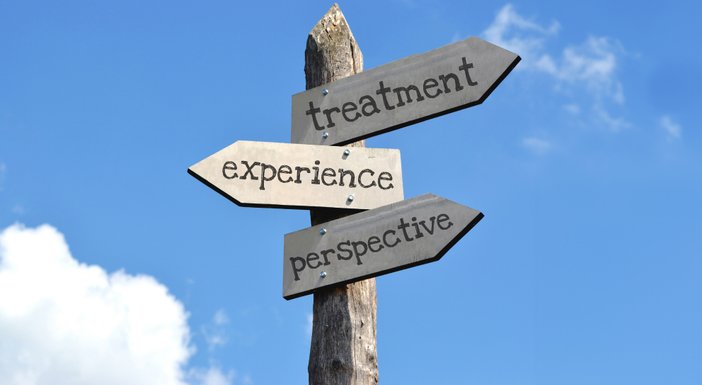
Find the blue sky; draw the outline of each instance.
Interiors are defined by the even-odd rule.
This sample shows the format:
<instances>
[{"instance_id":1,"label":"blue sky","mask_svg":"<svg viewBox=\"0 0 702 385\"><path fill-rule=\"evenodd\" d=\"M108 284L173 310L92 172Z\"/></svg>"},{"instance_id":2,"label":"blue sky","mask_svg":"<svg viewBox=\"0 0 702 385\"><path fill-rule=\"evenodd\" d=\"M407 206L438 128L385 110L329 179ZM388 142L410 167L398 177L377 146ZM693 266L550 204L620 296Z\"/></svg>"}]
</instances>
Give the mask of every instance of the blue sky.
<instances>
[{"instance_id":1,"label":"blue sky","mask_svg":"<svg viewBox=\"0 0 702 385\"><path fill-rule=\"evenodd\" d=\"M367 140L368 147L401 149L405 197L432 192L482 211L486 217L439 262L378 278L378 347L381 383L397 384L554 385L701 384L702 314L698 299L702 290L702 140L699 115L702 58L693 39L700 8L692 2L479 2L400 0L384 2L359 1L339 3L361 48L367 69L476 35L519 53L524 59L484 104ZM291 95L304 90L303 55L307 33L331 5L327 2L60 2L0 2L0 280L0 377L12 384L306 384L312 296L286 301L281 296L283 235L309 226L307 211L239 208L185 173L188 166L238 140L288 142Z\"/></svg>"}]
</instances>

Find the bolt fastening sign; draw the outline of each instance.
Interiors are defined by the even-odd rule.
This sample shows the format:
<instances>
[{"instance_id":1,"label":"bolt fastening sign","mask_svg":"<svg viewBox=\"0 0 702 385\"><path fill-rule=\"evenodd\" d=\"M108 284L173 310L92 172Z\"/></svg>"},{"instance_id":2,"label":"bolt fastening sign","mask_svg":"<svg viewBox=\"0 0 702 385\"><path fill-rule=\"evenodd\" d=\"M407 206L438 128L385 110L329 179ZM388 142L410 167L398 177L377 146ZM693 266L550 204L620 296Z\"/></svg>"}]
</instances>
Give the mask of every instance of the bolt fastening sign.
<instances>
[{"instance_id":1,"label":"bolt fastening sign","mask_svg":"<svg viewBox=\"0 0 702 385\"><path fill-rule=\"evenodd\" d=\"M355 209L370 209L403 200L403 183L401 169L400 151L395 149L350 148L311 145L246 141L238 141L190 167L188 172L202 182L240 206L274 207L307 209L317 207Z\"/></svg>"},{"instance_id":2,"label":"bolt fastening sign","mask_svg":"<svg viewBox=\"0 0 702 385\"><path fill-rule=\"evenodd\" d=\"M291 142L296 143L331 145L345 144L478 104L482 103L519 62L520 56L476 37L472 37L420 55L416 55L293 95L292 100L292 125Z\"/></svg>"},{"instance_id":3,"label":"bolt fastening sign","mask_svg":"<svg viewBox=\"0 0 702 385\"><path fill-rule=\"evenodd\" d=\"M438 260L484 216L480 212L435 195L428 194L378 208L358 213L286 235L284 243L283 298L290 299L308 294L320 288L352 282Z\"/></svg>"}]
</instances>

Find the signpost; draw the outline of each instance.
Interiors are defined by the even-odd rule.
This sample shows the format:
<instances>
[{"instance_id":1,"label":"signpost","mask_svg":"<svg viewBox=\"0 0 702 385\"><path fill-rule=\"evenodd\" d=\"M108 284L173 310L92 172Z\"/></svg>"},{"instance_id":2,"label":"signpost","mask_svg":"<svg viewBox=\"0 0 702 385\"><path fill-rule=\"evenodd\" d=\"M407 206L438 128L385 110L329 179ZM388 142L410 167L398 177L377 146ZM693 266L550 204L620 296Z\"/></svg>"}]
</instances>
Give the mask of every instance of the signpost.
<instances>
[{"instance_id":1,"label":"signpost","mask_svg":"<svg viewBox=\"0 0 702 385\"><path fill-rule=\"evenodd\" d=\"M399 150L389 149L350 148L265 142L238 141L190 167L187 171L196 178L240 206L303 208L319 207L353 209L370 209L403 200L403 184Z\"/></svg>"},{"instance_id":2,"label":"signpost","mask_svg":"<svg viewBox=\"0 0 702 385\"><path fill-rule=\"evenodd\" d=\"M283 297L287 300L307 294L324 287L352 282L439 260L457 241L482 219L483 213L432 194L428 194L382 207L348 216L286 235L284 248Z\"/></svg>"},{"instance_id":3,"label":"signpost","mask_svg":"<svg viewBox=\"0 0 702 385\"><path fill-rule=\"evenodd\" d=\"M518 55L475 37L363 72L363 56L340 9L335 3L310 32L305 53L306 91L292 97L292 144L239 141L188 168L191 175L240 206L302 208L311 210L312 227L285 236L283 279L283 297L290 299L314 292L313 323L308 371L310 384L378 385L378 374L376 343L376 291L373 277L438 260L484 217L481 212L431 194L403 201L403 184L399 150L365 148L362 139L482 103L521 60Z\"/></svg>"},{"instance_id":4,"label":"signpost","mask_svg":"<svg viewBox=\"0 0 702 385\"><path fill-rule=\"evenodd\" d=\"M292 99L292 129L291 142L296 143L331 145L341 145L396 129L451 112L482 103L516 65L521 60L518 55L476 37L472 37L420 55L411 56L383 66L322 85L294 95Z\"/></svg>"}]
</instances>

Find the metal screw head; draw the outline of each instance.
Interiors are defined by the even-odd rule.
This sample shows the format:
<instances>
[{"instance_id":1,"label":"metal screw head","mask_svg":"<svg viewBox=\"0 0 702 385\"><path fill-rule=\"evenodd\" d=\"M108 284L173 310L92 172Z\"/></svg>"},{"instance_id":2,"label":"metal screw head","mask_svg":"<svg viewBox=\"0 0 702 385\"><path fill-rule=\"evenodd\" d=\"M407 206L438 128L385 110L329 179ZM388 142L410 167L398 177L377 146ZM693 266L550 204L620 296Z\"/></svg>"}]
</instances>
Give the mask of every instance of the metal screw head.
<instances>
[{"instance_id":1,"label":"metal screw head","mask_svg":"<svg viewBox=\"0 0 702 385\"><path fill-rule=\"evenodd\" d=\"M327 275L328 274L324 271L322 271L321 273L320 271L320 276L321 278L325 278Z\"/></svg>"},{"instance_id":2,"label":"metal screw head","mask_svg":"<svg viewBox=\"0 0 702 385\"><path fill-rule=\"evenodd\" d=\"M322 135L322 136L324 139L328 138L329 135L328 132L324 132Z\"/></svg>"},{"instance_id":3,"label":"metal screw head","mask_svg":"<svg viewBox=\"0 0 702 385\"><path fill-rule=\"evenodd\" d=\"M347 200L350 202L354 200L354 196L355 195L351 194L349 196L348 194Z\"/></svg>"},{"instance_id":4,"label":"metal screw head","mask_svg":"<svg viewBox=\"0 0 702 385\"><path fill-rule=\"evenodd\" d=\"M326 96L327 94L328 96L329 90L325 88L322 90L322 94Z\"/></svg>"},{"instance_id":5,"label":"metal screw head","mask_svg":"<svg viewBox=\"0 0 702 385\"><path fill-rule=\"evenodd\" d=\"M325 235L327 232L326 228L321 228L319 231L320 235Z\"/></svg>"},{"instance_id":6,"label":"metal screw head","mask_svg":"<svg viewBox=\"0 0 702 385\"><path fill-rule=\"evenodd\" d=\"M345 149L343 153L346 157L347 156L350 154L350 150L349 149Z\"/></svg>"}]
</instances>

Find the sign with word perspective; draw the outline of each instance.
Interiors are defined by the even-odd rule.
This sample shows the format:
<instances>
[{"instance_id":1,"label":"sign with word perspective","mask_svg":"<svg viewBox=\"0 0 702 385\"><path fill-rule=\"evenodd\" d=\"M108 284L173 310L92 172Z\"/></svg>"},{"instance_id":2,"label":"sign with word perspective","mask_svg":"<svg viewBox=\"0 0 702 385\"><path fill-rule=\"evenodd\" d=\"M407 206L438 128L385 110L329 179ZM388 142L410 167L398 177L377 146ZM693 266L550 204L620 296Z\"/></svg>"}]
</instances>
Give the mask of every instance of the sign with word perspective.
<instances>
[{"instance_id":1,"label":"sign with word perspective","mask_svg":"<svg viewBox=\"0 0 702 385\"><path fill-rule=\"evenodd\" d=\"M419 55L413 56L293 95L292 100L292 125L291 142L296 143L331 145L341 145L410 125L428 119L482 103L521 60L518 55L476 37L472 37Z\"/></svg>"},{"instance_id":2,"label":"sign with word perspective","mask_svg":"<svg viewBox=\"0 0 702 385\"><path fill-rule=\"evenodd\" d=\"M403 200L403 184L399 149L350 148L266 142L238 141L190 167L188 172L202 182L240 206L295 208L303 209L318 208L370 209Z\"/></svg>"},{"instance_id":3,"label":"sign with word perspective","mask_svg":"<svg viewBox=\"0 0 702 385\"><path fill-rule=\"evenodd\" d=\"M452 246L482 219L483 213L432 194L427 194L418 197L352 215L318 225L286 235L284 241L283 298L291 299L308 294L320 288L348 283L384 274L439 260Z\"/></svg>"}]
</instances>

